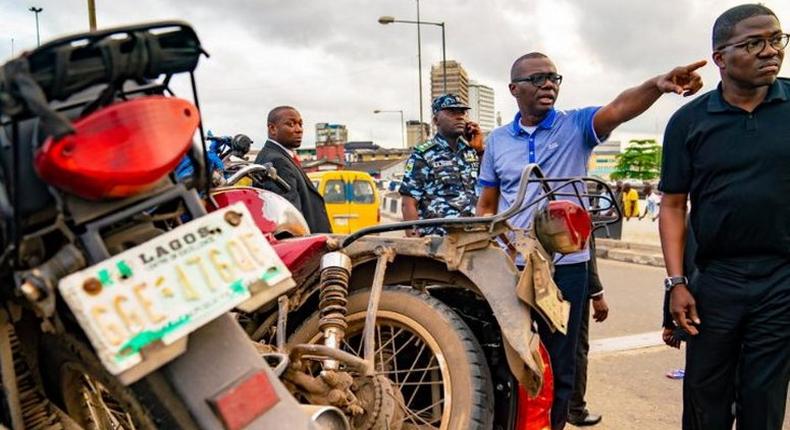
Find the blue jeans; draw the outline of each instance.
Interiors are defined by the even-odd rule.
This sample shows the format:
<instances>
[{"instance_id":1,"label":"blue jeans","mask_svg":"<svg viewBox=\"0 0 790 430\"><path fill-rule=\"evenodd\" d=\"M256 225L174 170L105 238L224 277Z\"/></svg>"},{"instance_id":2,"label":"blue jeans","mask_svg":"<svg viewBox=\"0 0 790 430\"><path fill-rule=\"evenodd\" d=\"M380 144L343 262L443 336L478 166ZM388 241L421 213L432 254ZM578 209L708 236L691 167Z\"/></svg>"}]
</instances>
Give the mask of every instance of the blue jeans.
<instances>
[{"instance_id":1,"label":"blue jeans","mask_svg":"<svg viewBox=\"0 0 790 430\"><path fill-rule=\"evenodd\" d=\"M565 300L570 302L571 306L567 335L557 332L552 333L542 318L537 318L540 337L549 352L554 376L554 400L551 412L551 422L553 430L562 430L565 426L568 413L569 403L574 391L576 359L578 340L584 301L588 298L587 263L577 263L565 265L557 265L555 269L554 280L561 291Z\"/></svg>"}]
</instances>

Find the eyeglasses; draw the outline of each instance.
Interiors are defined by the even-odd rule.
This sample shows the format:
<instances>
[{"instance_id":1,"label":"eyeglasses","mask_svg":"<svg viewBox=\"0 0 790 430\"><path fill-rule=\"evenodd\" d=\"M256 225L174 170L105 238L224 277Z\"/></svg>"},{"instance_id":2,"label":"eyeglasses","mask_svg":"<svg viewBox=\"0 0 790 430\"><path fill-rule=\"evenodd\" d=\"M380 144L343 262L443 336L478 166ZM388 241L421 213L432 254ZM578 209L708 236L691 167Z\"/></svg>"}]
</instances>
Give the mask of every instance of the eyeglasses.
<instances>
[{"instance_id":1,"label":"eyeglasses","mask_svg":"<svg viewBox=\"0 0 790 430\"><path fill-rule=\"evenodd\" d=\"M562 76L556 73L537 73L527 77L514 79L510 82L515 83L528 82L537 87L541 87L545 84L547 80L557 85L560 85L562 81Z\"/></svg>"},{"instance_id":2,"label":"eyeglasses","mask_svg":"<svg viewBox=\"0 0 790 430\"><path fill-rule=\"evenodd\" d=\"M720 51L727 48L744 48L748 54L756 54L762 52L765 48L768 42L772 48L779 51L783 50L788 44L790 40L790 34L785 33L783 34L778 34L769 38L757 38L749 39L745 41L736 43L723 45L716 50Z\"/></svg>"}]
</instances>

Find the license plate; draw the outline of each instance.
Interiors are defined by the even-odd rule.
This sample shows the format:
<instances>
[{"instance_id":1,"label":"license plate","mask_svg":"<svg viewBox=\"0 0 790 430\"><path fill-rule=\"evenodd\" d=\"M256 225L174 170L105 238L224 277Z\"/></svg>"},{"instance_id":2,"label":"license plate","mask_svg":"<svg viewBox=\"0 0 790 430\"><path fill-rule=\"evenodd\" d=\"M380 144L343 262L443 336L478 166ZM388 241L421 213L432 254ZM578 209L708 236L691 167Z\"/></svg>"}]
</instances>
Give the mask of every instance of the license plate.
<instances>
[{"instance_id":1,"label":"license plate","mask_svg":"<svg viewBox=\"0 0 790 430\"><path fill-rule=\"evenodd\" d=\"M241 202L192 221L169 232L93 266L62 279L59 284L61 294L86 333L104 366L113 374L117 375L141 363L145 359L141 353L148 346L159 343L169 345L251 297L250 287L273 286L290 279L291 274L255 224L246 206Z\"/></svg>"}]
</instances>

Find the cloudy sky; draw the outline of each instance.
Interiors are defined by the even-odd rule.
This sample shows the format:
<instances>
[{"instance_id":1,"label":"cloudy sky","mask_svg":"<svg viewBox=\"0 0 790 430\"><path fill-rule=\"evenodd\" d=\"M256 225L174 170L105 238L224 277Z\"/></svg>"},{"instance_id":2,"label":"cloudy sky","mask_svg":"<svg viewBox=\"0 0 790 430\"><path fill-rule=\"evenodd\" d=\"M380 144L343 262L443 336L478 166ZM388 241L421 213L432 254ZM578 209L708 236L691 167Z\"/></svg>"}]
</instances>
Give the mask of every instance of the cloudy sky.
<instances>
[{"instance_id":1,"label":"cloudy sky","mask_svg":"<svg viewBox=\"0 0 790 430\"><path fill-rule=\"evenodd\" d=\"M208 128L219 134L247 133L260 144L265 138L265 115L271 107L288 103L301 110L307 130L303 146L313 146L315 122L346 123L351 140L372 140L386 147L400 146L399 114L373 114L373 110L405 110L406 120L419 118L416 26L404 24L379 25L376 19L384 14L411 21L416 18L416 0L96 0L98 27L168 19L184 19L194 26L211 58L201 60L197 73L204 120ZM605 104L624 89L677 66L710 57L710 29L716 16L741 1L723 0L421 0L421 20L446 22L447 58L461 62L471 78L495 88L497 109L507 123L517 110L507 88L509 68L515 58L530 51L541 51L552 57L564 79L557 106L561 108ZM10 58L12 37L16 53L36 46L35 17L27 8L34 5L45 9L40 15L41 40L88 29L87 0L0 0L0 61ZM672 111L687 101L678 96L666 95L644 115L622 126L623 131L661 133ZM426 119L430 118L428 106L430 64L441 60L441 33L438 27L422 26L423 81ZM786 28L790 25L790 0L767 0L762 3L774 10ZM718 82L718 71L710 64L702 70L706 91ZM790 76L786 68L781 75Z\"/></svg>"}]
</instances>

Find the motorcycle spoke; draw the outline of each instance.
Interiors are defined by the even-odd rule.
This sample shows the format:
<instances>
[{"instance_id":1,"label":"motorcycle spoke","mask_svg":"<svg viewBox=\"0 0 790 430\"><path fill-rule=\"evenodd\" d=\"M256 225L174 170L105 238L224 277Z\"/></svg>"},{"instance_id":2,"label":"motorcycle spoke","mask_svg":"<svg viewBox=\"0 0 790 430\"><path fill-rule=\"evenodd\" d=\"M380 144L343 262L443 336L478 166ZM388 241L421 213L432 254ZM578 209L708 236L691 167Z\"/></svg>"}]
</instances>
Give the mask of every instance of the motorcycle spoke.
<instances>
[{"instance_id":1,"label":"motorcycle spoke","mask_svg":"<svg viewBox=\"0 0 790 430\"><path fill-rule=\"evenodd\" d=\"M410 413L415 414L413 415L422 417L422 414L444 403L444 399L439 399L439 400L428 406L424 408L417 411L410 411ZM431 422L435 422L437 418L434 415L431 420ZM438 419L442 419L440 415Z\"/></svg>"},{"instance_id":2,"label":"motorcycle spoke","mask_svg":"<svg viewBox=\"0 0 790 430\"><path fill-rule=\"evenodd\" d=\"M392 361L395 373L393 375L396 385L399 385L398 374L398 369L396 355L395 351L396 347L395 340L396 336L394 333L394 327L390 326L390 334L393 347Z\"/></svg>"},{"instance_id":3,"label":"motorcycle spoke","mask_svg":"<svg viewBox=\"0 0 790 430\"><path fill-rule=\"evenodd\" d=\"M415 361L412 365L410 371L413 370L423 353L427 345L423 343L421 348L415 359ZM412 393L409 399L406 403L406 407L410 407L413 400L418 391L415 389ZM410 372L404 378L404 384L408 380L412 373ZM423 376L420 380L421 383L424 379L426 372L423 372ZM433 357L432 356L428 364L430 365L433 361Z\"/></svg>"},{"instance_id":4,"label":"motorcycle spoke","mask_svg":"<svg viewBox=\"0 0 790 430\"><path fill-rule=\"evenodd\" d=\"M396 399L398 405L405 414L404 419L405 420L411 421L415 428L421 428L427 426L430 428L435 428L431 423L425 420L412 412L400 399ZM418 422L416 422L421 420L422 424Z\"/></svg>"},{"instance_id":5,"label":"motorcycle spoke","mask_svg":"<svg viewBox=\"0 0 790 430\"><path fill-rule=\"evenodd\" d=\"M408 347L412 340L416 339L418 342L420 338L415 335L413 333L403 344L399 349L395 350L390 358L385 364L389 363L390 360L394 360L395 357L407 347ZM415 345L416 347L416 343L415 341Z\"/></svg>"},{"instance_id":6,"label":"motorcycle spoke","mask_svg":"<svg viewBox=\"0 0 790 430\"><path fill-rule=\"evenodd\" d=\"M381 350L385 348L390 344L393 344L393 354L397 354L397 351L395 351L394 343L396 338L399 334L405 330L403 328L399 329L400 330L389 339L387 341L384 345L380 345L376 352L377 353ZM381 326L377 326L378 329ZM388 361L384 363L385 365ZM389 327L392 329L392 326Z\"/></svg>"},{"instance_id":7,"label":"motorcycle spoke","mask_svg":"<svg viewBox=\"0 0 790 430\"><path fill-rule=\"evenodd\" d=\"M428 371L437 370L441 370L441 366L435 365L437 366L432 366L428 367L412 369L391 370L391 371L380 372L380 374L384 375L395 374L400 374L407 373L411 371L416 372Z\"/></svg>"}]
</instances>

